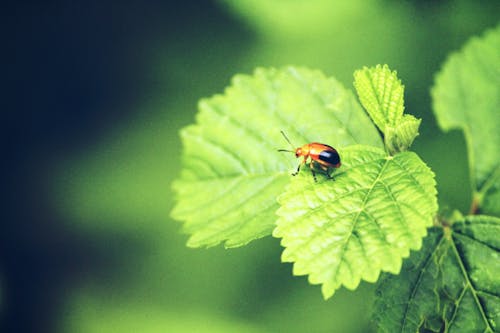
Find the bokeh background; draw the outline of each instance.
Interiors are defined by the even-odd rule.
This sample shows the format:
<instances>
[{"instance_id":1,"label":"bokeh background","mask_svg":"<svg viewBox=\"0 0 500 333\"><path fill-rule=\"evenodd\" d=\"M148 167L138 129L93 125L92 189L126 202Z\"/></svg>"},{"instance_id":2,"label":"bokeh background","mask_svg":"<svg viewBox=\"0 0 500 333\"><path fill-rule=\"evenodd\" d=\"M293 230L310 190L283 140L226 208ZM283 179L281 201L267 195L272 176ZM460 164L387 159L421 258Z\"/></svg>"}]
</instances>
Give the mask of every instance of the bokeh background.
<instances>
[{"instance_id":1,"label":"bokeh background","mask_svg":"<svg viewBox=\"0 0 500 333\"><path fill-rule=\"evenodd\" d=\"M470 189L463 136L458 132L440 133L432 114L429 93L433 78L450 51L459 49L468 38L498 24L500 16L498 1L293 0L145 1L18 1L2 4L2 148L3 214L0 249L0 306L1 332L370 332L369 314L375 285L364 283L355 292L341 289L328 302L323 300L318 286L309 286L305 277L292 277L290 264L281 264L279 240L268 237L240 249L186 249L187 236L180 233L180 224L168 217L174 201L169 185L179 172L181 147L177 130L194 121L197 99L221 92L235 73L251 73L256 66L300 65L319 69L336 77L352 90L352 72L359 67L385 63L397 70L405 85L406 110L423 119L420 136L413 147L437 174L440 205L443 209L468 211Z\"/></svg>"}]
</instances>

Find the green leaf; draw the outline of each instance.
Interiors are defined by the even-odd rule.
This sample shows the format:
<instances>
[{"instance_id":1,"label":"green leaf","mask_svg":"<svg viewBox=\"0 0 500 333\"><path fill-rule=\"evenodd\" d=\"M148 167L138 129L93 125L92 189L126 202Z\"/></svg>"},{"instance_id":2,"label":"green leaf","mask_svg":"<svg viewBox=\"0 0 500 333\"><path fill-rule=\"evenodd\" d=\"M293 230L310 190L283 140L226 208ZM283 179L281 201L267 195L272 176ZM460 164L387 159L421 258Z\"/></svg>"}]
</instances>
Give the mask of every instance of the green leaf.
<instances>
[{"instance_id":1,"label":"green leaf","mask_svg":"<svg viewBox=\"0 0 500 333\"><path fill-rule=\"evenodd\" d=\"M404 109L404 87L398 78L396 71L391 71L387 65L379 65L371 68L365 67L354 72L354 84L360 100L366 110L379 129L383 132L386 145L389 152L394 153L405 150L410 146L417 135L420 122L421 121L410 115L403 115Z\"/></svg>"},{"instance_id":2,"label":"green leaf","mask_svg":"<svg viewBox=\"0 0 500 333\"><path fill-rule=\"evenodd\" d=\"M470 216L453 224L452 229L433 228L424 242L423 249L418 252L413 252L410 258L404 264L400 275L396 276L385 275L379 283L373 318L381 332L415 332L420 331L445 332L497 332L500 327L500 266L498 262L500 247L500 219L487 216Z\"/></svg>"},{"instance_id":3,"label":"green leaf","mask_svg":"<svg viewBox=\"0 0 500 333\"><path fill-rule=\"evenodd\" d=\"M482 213L500 215L500 150L498 145L500 141L500 117L498 113L500 104L500 26L488 32L482 38L472 38L460 52L451 55L436 78L435 85L432 90L433 108L440 126L443 130L460 129L464 131L467 144L472 186L481 209ZM493 195L494 200L489 199Z\"/></svg>"},{"instance_id":4,"label":"green leaf","mask_svg":"<svg viewBox=\"0 0 500 333\"><path fill-rule=\"evenodd\" d=\"M403 115L404 109L404 87L401 82L397 77L397 71L391 71L387 65L378 65L372 68L364 67L363 69L355 71L354 76L354 85L362 104L380 130L384 132L387 125L394 126L399 122Z\"/></svg>"},{"instance_id":5,"label":"green leaf","mask_svg":"<svg viewBox=\"0 0 500 333\"><path fill-rule=\"evenodd\" d=\"M277 153L277 148L290 148L279 132L283 130L296 145L317 141L327 143L336 147L342 147L356 143L362 143L382 147L381 141L377 131L351 93L333 78L328 78L318 71L290 67L283 69L257 69L253 76L237 75L223 95L219 95L200 101L196 124L188 126L181 131L183 146L183 166L180 178L172 184L178 201L171 214L174 218L184 221L184 230L191 235L187 245L195 247L215 245L223 241L227 247L241 246L256 238L270 235L275 226L275 212L278 207L276 199L283 191L297 162L292 154Z\"/></svg>"},{"instance_id":6,"label":"green leaf","mask_svg":"<svg viewBox=\"0 0 500 333\"><path fill-rule=\"evenodd\" d=\"M404 115L401 119L399 123L394 127L386 126L386 130L384 140L387 148L389 152L397 152L406 150L411 144L419 133L418 134L418 129L422 119L418 119L411 115Z\"/></svg>"},{"instance_id":7,"label":"green leaf","mask_svg":"<svg viewBox=\"0 0 500 333\"><path fill-rule=\"evenodd\" d=\"M350 289L356 288L361 279L372 282L377 280L381 271L386 271L396 274L400 271L402 258L409 256L410 249L416 250L421 248L422 239L426 234L427 227L431 226L437 209L436 193L434 175L415 153L405 152L390 157L379 148L356 145L339 150L342 160L342 167L333 174L334 180L318 177L320 181L316 183L309 172L302 172L292 180L286 191L278 200L281 206L277 213L279 217L273 236L282 238L281 244L285 247L282 257L283 261L294 262L294 275L308 275L311 284L322 284L322 291L325 298L329 297L342 285Z\"/></svg>"}]
</instances>

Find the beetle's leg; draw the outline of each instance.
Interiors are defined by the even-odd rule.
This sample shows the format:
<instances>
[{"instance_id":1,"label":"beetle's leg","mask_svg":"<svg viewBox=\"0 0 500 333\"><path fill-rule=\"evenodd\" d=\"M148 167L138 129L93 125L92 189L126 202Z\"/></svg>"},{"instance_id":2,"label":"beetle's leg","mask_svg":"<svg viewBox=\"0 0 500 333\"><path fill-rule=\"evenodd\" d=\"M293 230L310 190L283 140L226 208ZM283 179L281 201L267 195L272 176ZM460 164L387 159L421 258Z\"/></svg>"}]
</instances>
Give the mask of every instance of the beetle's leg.
<instances>
[{"instance_id":1,"label":"beetle's leg","mask_svg":"<svg viewBox=\"0 0 500 333\"><path fill-rule=\"evenodd\" d=\"M330 170L331 170L328 166L321 164L318 163L319 167L323 170L328 179L331 179L332 178L330 174Z\"/></svg>"},{"instance_id":2,"label":"beetle's leg","mask_svg":"<svg viewBox=\"0 0 500 333\"><path fill-rule=\"evenodd\" d=\"M335 180L335 177L333 177L333 173L334 173L336 169L333 168L329 171L331 171L331 174L329 176L330 179Z\"/></svg>"},{"instance_id":3,"label":"beetle's leg","mask_svg":"<svg viewBox=\"0 0 500 333\"><path fill-rule=\"evenodd\" d=\"M315 182L317 182L316 174L314 170L314 168L313 161L311 161L309 165L313 176Z\"/></svg>"},{"instance_id":4,"label":"beetle's leg","mask_svg":"<svg viewBox=\"0 0 500 333\"><path fill-rule=\"evenodd\" d=\"M304 157L301 163L300 162L297 168L296 172L292 173L292 176L296 176L299 172L302 165L306 163L306 159L308 158Z\"/></svg>"}]
</instances>

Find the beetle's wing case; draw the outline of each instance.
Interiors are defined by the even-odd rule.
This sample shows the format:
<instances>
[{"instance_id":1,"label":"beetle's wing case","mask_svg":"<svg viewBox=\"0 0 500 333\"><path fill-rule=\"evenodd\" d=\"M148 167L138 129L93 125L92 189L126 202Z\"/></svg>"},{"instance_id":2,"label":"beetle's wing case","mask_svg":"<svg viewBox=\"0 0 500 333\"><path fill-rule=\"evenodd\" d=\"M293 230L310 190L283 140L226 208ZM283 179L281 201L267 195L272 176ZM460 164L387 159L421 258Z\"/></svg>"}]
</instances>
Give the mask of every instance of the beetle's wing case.
<instances>
[{"instance_id":1,"label":"beetle's wing case","mask_svg":"<svg viewBox=\"0 0 500 333\"><path fill-rule=\"evenodd\" d=\"M332 148L332 150L324 150L319 153L318 158L319 160L327 163L331 165L332 166L337 166L340 162L340 157L336 150Z\"/></svg>"}]
</instances>

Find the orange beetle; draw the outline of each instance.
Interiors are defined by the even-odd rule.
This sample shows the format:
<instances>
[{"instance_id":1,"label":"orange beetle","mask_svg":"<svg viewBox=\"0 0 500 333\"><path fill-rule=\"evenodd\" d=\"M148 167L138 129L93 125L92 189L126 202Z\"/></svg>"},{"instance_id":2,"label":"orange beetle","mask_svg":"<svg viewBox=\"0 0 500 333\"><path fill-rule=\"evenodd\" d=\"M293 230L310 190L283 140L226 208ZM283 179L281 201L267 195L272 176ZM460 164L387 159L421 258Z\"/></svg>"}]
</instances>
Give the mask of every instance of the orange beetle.
<instances>
[{"instance_id":1,"label":"orange beetle","mask_svg":"<svg viewBox=\"0 0 500 333\"><path fill-rule=\"evenodd\" d=\"M301 166L308 163L315 181L317 181L314 167L317 166L323 170L329 178L332 178L330 174L330 170L341 167L341 162L340 157L335 148L325 144L314 142L302 146L302 147L295 148L282 130L281 133L285 139L291 146L294 150L279 149L278 152L290 152L295 153L296 158L303 157L303 159L296 170L297 171L291 174L294 176L298 174Z\"/></svg>"}]
</instances>

